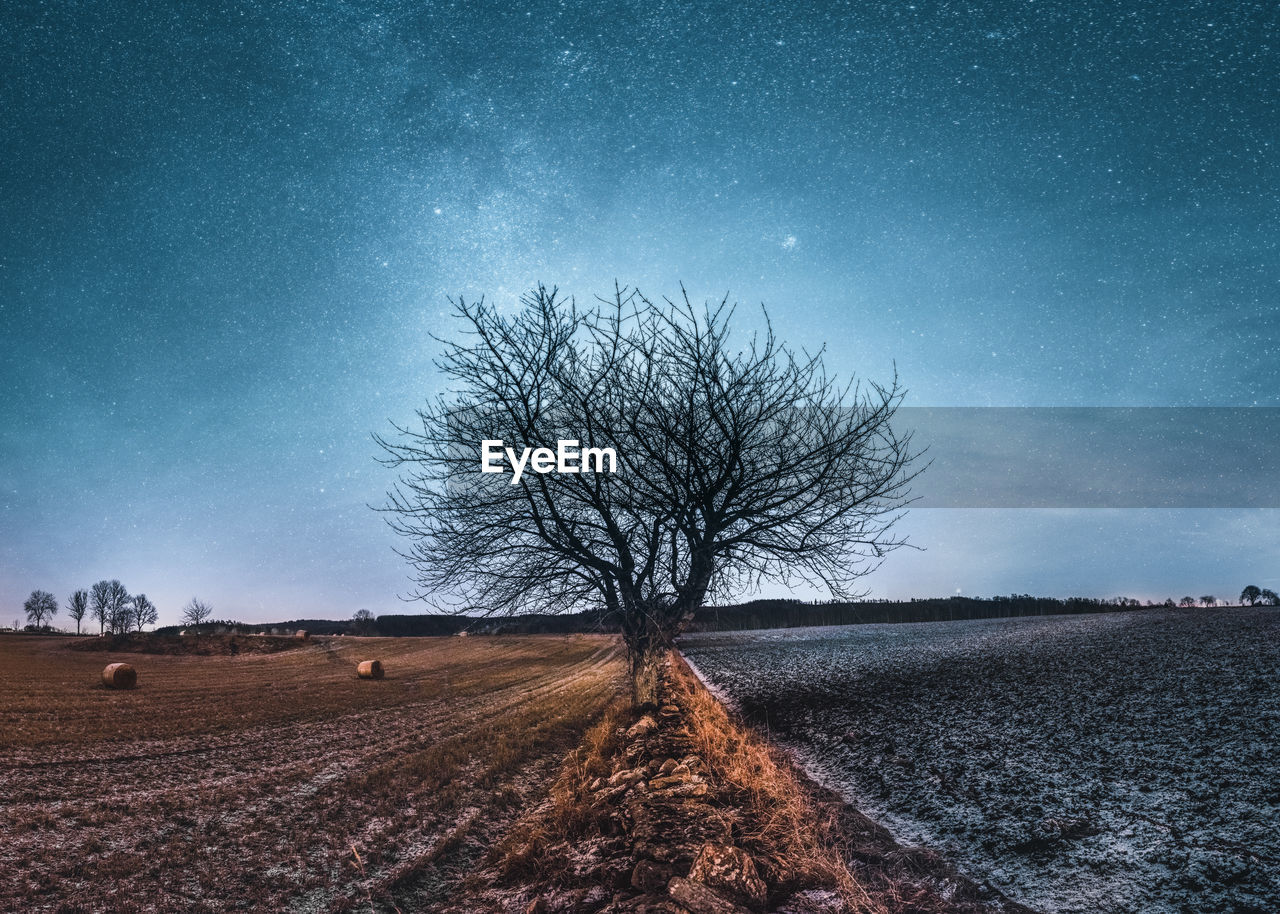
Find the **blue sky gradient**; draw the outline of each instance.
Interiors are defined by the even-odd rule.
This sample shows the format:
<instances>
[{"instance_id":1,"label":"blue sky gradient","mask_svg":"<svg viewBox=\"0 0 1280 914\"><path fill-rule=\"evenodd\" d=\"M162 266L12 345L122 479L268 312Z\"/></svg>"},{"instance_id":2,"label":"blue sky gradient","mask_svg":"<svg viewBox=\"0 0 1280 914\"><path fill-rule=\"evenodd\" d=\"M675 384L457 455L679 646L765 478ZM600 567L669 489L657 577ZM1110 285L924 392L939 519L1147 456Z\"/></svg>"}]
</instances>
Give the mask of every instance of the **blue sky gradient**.
<instances>
[{"instance_id":1,"label":"blue sky gradient","mask_svg":"<svg viewBox=\"0 0 1280 914\"><path fill-rule=\"evenodd\" d=\"M1280 26L1272 3L825 3L809 8L763 3L316 3L19 5L0 38L0 390L0 606L13 609L37 586L59 596L108 576L153 597L167 623L193 593L213 602L216 616L262 619L399 611L408 576L382 520L370 509L391 483L369 436L407 418L437 385L431 335L450 335L447 297L486 295L507 307L539 280L587 298L621 281L649 292L737 298L744 335L765 302L781 336L798 347L826 346L831 369L880 380L897 368L916 406L1280 406L1280 59ZM1280 588L1280 529L1275 511L934 511L911 514L903 527L927 552L897 555L866 581L874 594L893 597L954 592L1162 596L1238 593L1245 582Z\"/></svg>"}]
</instances>

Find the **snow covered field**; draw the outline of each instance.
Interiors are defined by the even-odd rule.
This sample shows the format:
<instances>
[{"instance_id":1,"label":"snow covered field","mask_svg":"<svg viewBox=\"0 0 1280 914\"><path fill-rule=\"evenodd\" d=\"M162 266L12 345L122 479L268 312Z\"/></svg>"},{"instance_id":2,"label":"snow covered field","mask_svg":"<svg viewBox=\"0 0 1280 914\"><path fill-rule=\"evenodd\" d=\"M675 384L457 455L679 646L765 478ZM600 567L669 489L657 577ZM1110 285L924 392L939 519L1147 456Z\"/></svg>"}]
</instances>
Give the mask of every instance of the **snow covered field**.
<instances>
[{"instance_id":1,"label":"snow covered field","mask_svg":"<svg viewBox=\"0 0 1280 914\"><path fill-rule=\"evenodd\" d=\"M1045 913L1280 912L1280 609L1199 609L899 625L874 625L689 635L681 647L713 687L795 752L813 776L889 827L901 841L939 849L970 875Z\"/></svg>"}]
</instances>

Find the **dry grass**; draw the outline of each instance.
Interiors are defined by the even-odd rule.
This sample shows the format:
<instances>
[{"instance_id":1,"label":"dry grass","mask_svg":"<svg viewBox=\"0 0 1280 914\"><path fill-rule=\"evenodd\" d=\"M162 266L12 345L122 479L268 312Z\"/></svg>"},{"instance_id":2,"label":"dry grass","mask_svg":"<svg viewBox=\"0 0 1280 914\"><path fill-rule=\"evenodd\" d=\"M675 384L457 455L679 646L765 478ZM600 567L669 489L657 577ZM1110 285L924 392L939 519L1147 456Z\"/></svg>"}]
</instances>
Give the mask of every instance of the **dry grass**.
<instances>
[{"instance_id":1,"label":"dry grass","mask_svg":"<svg viewBox=\"0 0 1280 914\"><path fill-rule=\"evenodd\" d=\"M562 850L580 840L594 840L607 826L608 812L597 803L588 785L598 777L608 778L624 741L618 731L630 725L636 718L628 696L616 696L598 721L586 731L581 743L566 759L543 807L521 819L489 856L490 873L497 873L502 881L552 885L573 883L572 865ZM472 879L471 889L478 891L489 874Z\"/></svg>"},{"instance_id":2,"label":"dry grass","mask_svg":"<svg viewBox=\"0 0 1280 914\"><path fill-rule=\"evenodd\" d=\"M842 911L882 914L890 909L868 894L847 866L845 839L835 810L814 798L784 756L732 718L675 656L663 700L676 703L682 710L679 724L657 743L652 758L696 753L705 765L710 792L706 802L689 803L685 816L716 816L732 823L733 841L751 854L769 885L771 897L780 899L809 888L829 892L839 899ZM637 718L626 700L618 700L587 733L578 749L569 755L545 805L522 819L490 856L490 868L473 879L469 887L480 899L493 897L485 888L496 882L510 887L511 897L522 899L563 888L564 910L596 910L580 892L621 875L626 886L636 861L633 839L620 831L615 805L601 802L599 780L637 764L623 731ZM682 835L693 822L681 823L679 815L670 823L672 841L688 841ZM584 871L584 861L595 861Z\"/></svg>"},{"instance_id":3,"label":"dry grass","mask_svg":"<svg viewBox=\"0 0 1280 914\"><path fill-rule=\"evenodd\" d=\"M770 885L798 888L821 886L835 890L850 911L883 913L887 909L869 895L848 868L848 846L834 809L816 802L781 751L761 739L748 728L731 719L722 704L698 681L681 657L675 655L669 687L674 701L684 709L694 753L703 759L714 780L727 792L726 802L742 812L739 820L740 844L752 854Z\"/></svg>"},{"instance_id":4,"label":"dry grass","mask_svg":"<svg viewBox=\"0 0 1280 914\"><path fill-rule=\"evenodd\" d=\"M589 813L591 796L587 786L598 777L608 777L612 771L616 755L625 741L618 731L627 727L636 719L628 697L618 697L606 710L602 718L587 731L579 748L569 756L563 776L553 785L550 796L551 824L566 835L580 834L592 818Z\"/></svg>"},{"instance_id":5,"label":"dry grass","mask_svg":"<svg viewBox=\"0 0 1280 914\"><path fill-rule=\"evenodd\" d=\"M781 749L766 740L748 725L732 718L721 703L704 687L681 657L675 656L671 688L678 702L691 713L686 715L695 749L718 780L732 793L729 802L744 811L739 823L741 845L752 852L766 880L796 887L834 886L847 910L879 914L1034 914L1026 908L985 890L958 873L938 854L928 849L900 847L882 827L804 777Z\"/></svg>"},{"instance_id":6,"label":"dry grass","mask_svg":"<svg viewBox=\"0 0 1280 914\"><path fill-rule=\"evenodd\" d=\"M320 910L426 908L499 836L504 825L544 793L560 762L617 693L624 669L612 639L579 636L446 639L314 639L290 652L229 657L135 656L140 688L123 693L100 687L103 654L71 651L65 638L0 637L0 869L15 876L0 882L0 910L48 911L96 908L123 911ZM360 654L382 656L389 672L376 686L351 675Z\"/></svg>"}]
</instances>

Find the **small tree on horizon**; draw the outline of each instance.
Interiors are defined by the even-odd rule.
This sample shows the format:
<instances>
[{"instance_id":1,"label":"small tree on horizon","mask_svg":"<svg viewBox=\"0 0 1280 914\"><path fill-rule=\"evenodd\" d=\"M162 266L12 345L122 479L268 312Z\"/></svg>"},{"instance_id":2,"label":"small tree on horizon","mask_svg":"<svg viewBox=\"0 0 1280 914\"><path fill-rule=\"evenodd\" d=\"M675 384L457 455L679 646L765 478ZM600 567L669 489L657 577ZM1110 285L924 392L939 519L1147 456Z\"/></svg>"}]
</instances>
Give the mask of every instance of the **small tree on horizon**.
<instances>
[{"instance_id":1,"label":"small tree on horizon","mask_svg":"<svg viewBox=\"0 0 1280 914\"><path fill-rule=\"evenodd\" d=\"M35 589L24 603L24 610L29 623L39 629L43 629L57 613L58 607L56 599L51 592Z\"/></svg>"},{"instance_id":2,"label":"small tree on horizon","mask_svg":"<svg viewBox=\"0 0 1280 914\"><path fill-rule=\"evenodd\" d=\"M212 616L213 606L201 600L197 597L193 597L184 607L182 611L182 621L192 627L197 628Z\"/></svg>"},{"instance_id":3,"label":"small tree on horizon","mask_svg":"<svg viewBox=\"0 0 1280 914\"><path fill-rule=\"evenodd\" d=\"M1200 597L1201 606L1210 607L1217 605L1217 598L1212 595L1205 595Z\"/></svg>"},{"instance_id":4,"label":"small tree on horizon","mask_svg":"<svg viewBox=\"0 0 1280 914\"><path fill-rule=\"evenodd\" d=\"M77 589L69 598L67 606L68 615L75 621L77 635L81 634L81 623L89 609L89 592L84 589Z\"/></svg>"},{"instance_id":5,"label":"small tree on horizon","mask_svg":"<svg viewBox=\"0 0 1280 914\"><path fill-rule=\"evenodd\" d=\"M131 621L135 630L141 632L145 626L155 624L158 619L158 610L145 594L138 594L133 596L132 601Z\"/></svg>"},{"instance_id":6,"label":"small tree on horizon","mask_svg":"<svg viewBox=\"0 0 1280 914\"><path fill-rule=\"evenodd\" d=\"M110 582L103 580L93 584L90 591L91 609L91 616L100 623L100 635L104 633L107 619L109 602L108 589Z\"/></svg>"},{"instance_id":7,"label":"small tree on horizon","mask_svg":"<svg viewBox=\"0 0 1280 914\"><path fill-rule=\"evenodd\" d=\"M1252 606L1256 604L1262 595L1262 591L1255 585L1246 585L1241 594L1240 599L1241 604Z\"/></svg>"},{"instance_id":8,"label":"small tree on horizon","mask_svg":"<svg viewBox=\"0 0 1280 914\"><path fill-rule=\"evenodd\" d=\"M1195 598L1191 596L1183 596L1179 602L1179 605L1183 607L1191 607L1195 606L1196 602Z\"/></svg>"},{"instance_id":9,"label":"small tree on horizon","mask_svg":"<svg viewBox=\"0 0 1280 914\"><path fill-rule=\"evenodd\" d=\"M106 593L107 602L106 615L106 625L108 630L115 634L124 634L130 630L132 618L132 611L131 596L128 591L119 580L114 579L107 582Z\"/></svg>"},{"instance_id":10,"label":"small tree on horizon","mask_svg":"<svg viewBox=\"0 0 1280 914\"><path fill-rule=\"evenodd\" d=\"M853 596L852 585L903 542L892 529L909 495L910 434L898 435L890 422L904 395L895 376L890 386L839 384L826 372L820 355L797 354L778 341L770 329L738 348L728 341L733 307L725 301L698 309L685 297L657 303L623 288L584 311L543 286L524 296L520 313L506 317L490 304L456 302L456 311L469 332L466 341L446 341L438 366L454 388L417 412L421 428L396 427L397 441L374 436L386 453L384 464L404 471L385 508L393 528L409 542L404 554L415 570L418 598L498 614L590 607L621 625L637 707L655 703L661 661L676 636L708 598L752 589L765 581L819 586L839 597ZM617 472L481 474L480 442L499 439L508 446L555 449L562 439L617 454Z\"/></svg>"},{"instance_id":11,"label":"small tree on horizon","mask_svg":"<svg viewBox=\"0 0 1280 914\"><path fill-rule=\"evenodd\" d=\"M1270 589L1261 589L1258 602L1264 605L1275 606L1280 606L1280 596L1274 591Z\"/></svg>"},{"instance_id":12,"label":"small tree on horizon","mask_svg":"<svg viewBox=\"0 0 1280 914\"><path fill-rule=\"evenodd\" d=\"M109 629L114 633L124 631L127 626L126 612L130 598L127 590L118 579L99 581L92 586L89 598L92 617L100 623L100 635Z\"/></svg>"}]
</instances>

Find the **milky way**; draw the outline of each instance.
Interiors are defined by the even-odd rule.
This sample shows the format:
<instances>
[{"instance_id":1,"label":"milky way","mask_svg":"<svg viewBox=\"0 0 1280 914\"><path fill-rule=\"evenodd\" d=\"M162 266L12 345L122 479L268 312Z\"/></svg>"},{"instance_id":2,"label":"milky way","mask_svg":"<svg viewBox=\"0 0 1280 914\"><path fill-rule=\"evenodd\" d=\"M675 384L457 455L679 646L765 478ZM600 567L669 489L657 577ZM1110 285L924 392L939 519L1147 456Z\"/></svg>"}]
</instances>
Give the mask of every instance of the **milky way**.
<instances>
[{"instance_id":1,"label":"milky way","mask_svg":"<svg viewBox=\"0 0 1280 914\"><path fill-rule=\"evenodd\" d=\"M196 592L222 617L261 618L399 611L408 580L375 505L391 481L370 440L438 388L432 336L454 333L446 298L486 295L507 306L539 279L587 299L619 280L653 292L740 299L743 331L758 327L762 301L784 339L827 351L833 370L882 380L897 367L915 405L1280 406L1280 133L1280 23L1273 3L821 3L521 3L129 4L11 6L0 41L0 391L0 620L37 586L59 595L107 576L155 598L165 622ZM880 595L1021 592L1176 596L1280 585L1276 511L952 511L916 511L905 529L928 552L897 555L867 582Z\"/></svg>"}]
</instances>

